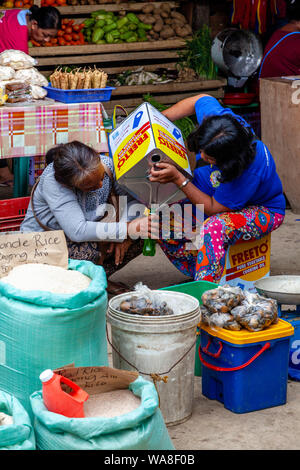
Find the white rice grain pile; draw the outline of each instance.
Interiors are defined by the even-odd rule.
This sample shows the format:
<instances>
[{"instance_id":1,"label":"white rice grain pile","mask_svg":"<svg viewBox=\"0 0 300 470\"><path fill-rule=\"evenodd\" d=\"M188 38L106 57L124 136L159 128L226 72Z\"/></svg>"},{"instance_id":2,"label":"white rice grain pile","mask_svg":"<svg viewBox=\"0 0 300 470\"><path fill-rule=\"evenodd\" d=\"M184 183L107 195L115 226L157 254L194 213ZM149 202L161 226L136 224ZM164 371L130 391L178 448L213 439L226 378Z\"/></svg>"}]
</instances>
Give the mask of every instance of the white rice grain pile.
<instances>
[{"instance_id":1,"label":"white rice grain pile","mask_svg":"<svg viewBox=\"0 0 300 470\"><path fill-rule=\"evenodd\" d=\"M76 270L70 270L55 266L44 264L40 264L28 263L28 264L16 266L10 271L8 275L2 278L1 281L9 284L18 289L25 290L37 290L46 291L57 294L75 294L85 289L87 289L91 281L90 278Z\"/></svg>"},{"instance_id":2,"label":"white rice grain pile","mask_svg":"<svg viewBox=\"0 0 300 470\"><path fill-rule=\"evenodd\" d=\"M13 423L13 418L12 416L7 414L3 412L0 412L0 426L5 426L12 425Z\"/></svg>"},{"instance_id":3,"label":"white rice grain pile","mask_svg":"<svg viewBox=\"0 0 300 470\"><path fill-rule=\"evenodd\" d=\"M132 411L140 406L141 402L140 398L136 396L128 389L122 390L116 390L108 392L92 395L88 399L84 404L85 417L97 417L110 418L122 415L128 413Z\"/></svg>"}]
</instances>

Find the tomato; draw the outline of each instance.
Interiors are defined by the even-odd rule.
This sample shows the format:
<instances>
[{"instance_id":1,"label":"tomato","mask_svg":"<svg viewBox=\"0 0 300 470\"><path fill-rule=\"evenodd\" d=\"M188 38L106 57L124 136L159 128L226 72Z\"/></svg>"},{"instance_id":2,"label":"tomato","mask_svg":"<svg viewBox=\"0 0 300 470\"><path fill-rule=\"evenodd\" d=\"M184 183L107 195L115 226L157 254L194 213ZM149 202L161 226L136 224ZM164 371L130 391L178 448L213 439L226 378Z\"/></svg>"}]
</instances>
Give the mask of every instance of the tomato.
<instances>
[{"instance_id":1,"label":"tomato","mask_svg":"<svg viewBox=\"0 0 300 470\"><path fill-rule=\"evenodd\" d=\"M65 34L64 37L65 41L70 42L72 41L72 35L68 34Z\"/></svg>"},{"instance_id":2,"label":"tomato","mask_svg":"<svg viewBox=\"0 0 300 470\"><path fill-rule=\"evenodd\" d=\"M73 33L72 35L72 39L75 41L78 41L79 39L79 35L77 33Z\"/></svg>"},{"instance_id":3,"label":"tomato","mask_svg":"<svg viewBox=\"0 0 300 470\"><path fill-rule=\"evenodd\" d=\"M62 24L65 25L69 23L69 20L65 18L63 19L62 20Z\"/></svg>"},{"instance_id":4,"label":"tomato","mask_svg":"<svg viewBox=\"0 0 300 470\"><path fill-rule=\"evenodd\" d=\"M75 32L79 32L81 29L80 25L76 24L74 25L73 26L73 31Z\"/></svg>"},{"instance_id":5,"label":"tomato","mask_svg":"<svg viewBox=\"0 0 300 470\"><path fill-rule=\"evenodd\" d=\"M63 30L59 30L57 34L58 37L62 37L64 35L64 31Z\"/></svg>"},{"instance_id":6,"label":"tomato","mask_svg":"<svg viewBox=\"0 0 300 470\"><path fill-rule=\"evenodd\" d=\"M71 27L66 27L65 32L67 34L72 34L73 31Z\"/></svg>"},{"instance_id":7,"label":"tomato","mask_svg":"<svg viewBox=\"0 0 300 470\"><path fill-rule=\"evenodd\" d=\"M59 37L58 42L60 46L65 46L66 45L66 41L62 38L60 38Z\"/></svg>"}]
</instances>

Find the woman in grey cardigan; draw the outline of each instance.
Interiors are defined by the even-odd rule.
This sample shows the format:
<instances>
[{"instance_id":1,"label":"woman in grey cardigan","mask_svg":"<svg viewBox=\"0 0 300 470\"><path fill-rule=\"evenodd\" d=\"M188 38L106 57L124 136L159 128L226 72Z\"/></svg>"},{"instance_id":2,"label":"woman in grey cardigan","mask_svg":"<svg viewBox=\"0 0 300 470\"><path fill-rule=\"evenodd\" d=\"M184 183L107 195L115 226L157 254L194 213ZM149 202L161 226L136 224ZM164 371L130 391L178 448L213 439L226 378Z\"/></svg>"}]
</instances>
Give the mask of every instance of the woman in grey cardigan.
<instances>
[{"instance_id":1,"label":"woman in grey cardigan","mask_svg":"<svg viewBox=\"0 0 300 470\"><path fill-rule=\"evenodd\" d=\"M137 233L145 239L148 235L148 217L128 218L126 210L121 216L118 221L114 220L110 222L102 218L105 212L106 203L110 202L110 196L113 192L119 195L126 195L114 180L114 172L112 160L105 156L100 157L93 149L79 142L73 142L59 145L48 151L46 157L47 165L34 189L26 216L21 226L21 232L33 232L47 230L63 230L66 236L70 259L84 259L103 265L108 279L114 272L120 269L142 252L142 242L141 238L134 240L128 237L128 233ZM108 281L108 293L117 294L126 291L127 287L123 284ZM127 207L137 202L132 200Z\"/></svg>"}]
</instances>

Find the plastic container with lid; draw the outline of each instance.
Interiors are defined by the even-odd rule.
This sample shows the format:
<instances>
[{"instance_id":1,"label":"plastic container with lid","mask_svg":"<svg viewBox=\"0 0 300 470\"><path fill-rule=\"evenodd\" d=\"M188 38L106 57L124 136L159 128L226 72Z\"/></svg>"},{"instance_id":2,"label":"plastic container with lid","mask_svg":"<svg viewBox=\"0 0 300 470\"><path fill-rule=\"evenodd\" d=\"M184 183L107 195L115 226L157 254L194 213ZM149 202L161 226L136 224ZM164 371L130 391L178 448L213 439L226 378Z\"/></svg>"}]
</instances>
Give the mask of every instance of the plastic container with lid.
<instances>
[{"instance_id":1,"label":"plastic container with lid","mask_svg":"<svg viewBox=\"0 0 300 470\"><path fill-rule=\"evenodd\" d=\"M65 377L55 373L51 369L47 369L40 374L40 379L42 383L42 390L43 400L47 410L59 414L61 414L67 417L85 417L84 412L84 403L90 396L75 383ZM65 392L61 387L62 382L72 389L71 393Z\"/></svg>"},{"instance_id":2,"label":"plastic container with lid","mask_svg":"<svg viewBox=\"0 0 300 470\"><path fill-rule=\"evenodd\" d=\"M251 332L245 329L238 331L232 331L217 327L213 328L201 324L201 342L198 351L202 366L202 394L210 399L216 400L224 404L225 408L237 413L243 413L285 404L287 395L287 389L290 339L294 333L294 329L291 324L279 318L278 323L258 332Z\"/></svg>"}]
</instances>

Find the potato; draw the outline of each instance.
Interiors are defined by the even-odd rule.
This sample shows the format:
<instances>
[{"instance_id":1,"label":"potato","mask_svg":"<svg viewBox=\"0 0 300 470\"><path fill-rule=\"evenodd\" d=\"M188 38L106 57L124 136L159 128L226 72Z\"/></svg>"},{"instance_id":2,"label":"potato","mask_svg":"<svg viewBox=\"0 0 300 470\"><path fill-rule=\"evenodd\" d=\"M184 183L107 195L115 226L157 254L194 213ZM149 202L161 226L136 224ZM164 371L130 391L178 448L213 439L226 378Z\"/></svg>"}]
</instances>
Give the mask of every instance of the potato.
<instances>
[{"instance_id":1,"label":"potato","mask_svg":"<svg viewBox=\"0 0 300 470\"><path fill-rule=\"evenodd\" d=\"M161 7L161 10L169 13L171 12L171 8L169 4L167 3L162 3L160 9Z\"/></svg>"},{"instance_id":2,"label":"potato","mask_svg":"<svg viewBox=\"0 0 300 470\"><path fill-rule=\"evenodd\" d=\"M165 26L160 33L160 38L163 39L167 39L173 36L174 34L174 30L169 26Z\"/></svg>"},{"instance_id":3,"label":"potato","mask_svg":"<svg viewBox=\"0 0 300 470\"><path fill-rule=\"evenodd\" d=\"M143 21L147 24L152 24L156 23L156 20L154 16L152 15L146 14L145 17L145 21Z\"/></svg>"},{"instance_id":4,"label":"potato","mask_svg":"<svg viewBox=\"0 0 300 470\"><path fill-rule=\"evenodd\" d=\"M154 6L152 5L147 5L142 8L142 12L146 14L152 13L154 9Z\"/></svg>"},{"instance_id":5,"label":"potato","mask_svg":"<svg viewBox=\"0 0 300 470\"><path fill-rule=\"evenodd\" d=\"M160 16L163 18L169 18L169 13L166 11L161 10L160 12Z\"/></svg>"},{"instance_id":6,"label":"potato","mask_svg":"<svg viewBox=\"0 0 300 470\"><path fill-rule=\"evenodd\" d=\"M175 18L182 21L182 22L186 22L186 19L184 15L175 11L172 11L171 13L171 17Z\"/></svg>"},{"instance_id":7,"label":"potato","mask_svg":"<svg viewBox=\"0 0 300 470\"><path fill-rule=\"evenodd\" d=\"M155 8L152 14L155 16L156 15L161 16L161 10L159 8Z\"/></svg>"},{"instance_id":8,"label":"potato","mask_svg":"<svg viewBox=\"0 0 300 470\"><path fill-rule=\"evenodd\" d=\"M145 21L145 19L146 15L144 14L138 14L137 16L140 21L144 23Z\"/></svg>"},{"instance_id":9,"label":"potato","mask_svg":"<svg viewBox=\"0 0 300 470\"><path fill-rule=\"evenodd\" d=\"M166 18L164 21L165 24L169 25L173 24L173 19L169 18Z\"/></svg>"},{"instance_id":10,"label":"potato","mask_svg":"<svg viewBox=\"0 0 300 470\"><path fill-rule=\"evenodd\" d=\"M154 40L158 40L160 37L159 33L157 32L155 32L152 36L152 37Z\"/></svg>"},{"instance_id":11,"label":"potato","mask_svg":"<svg viewBox=\"0 0 300 470\"><path fill-rule=\"evenodd\" d=\"M191 34L192 33L192 29L189 25L185 25L182 27L175 27L175 31L177 36L181 37L185 37Z\"/></svg>"},{"instance_id":12,"label":"potato","mask_svg":"<svg viewBox=\"0 0 300 470\"><path fill-rule=\"evenodd\" d=\"M162 31L162 30L164 26L164 22L163 24L162 18L161 20L156 22L153 27L153 29L155 32L159 32Z\"/></svg>"}]
</instances>

